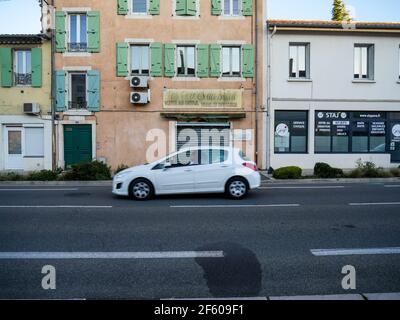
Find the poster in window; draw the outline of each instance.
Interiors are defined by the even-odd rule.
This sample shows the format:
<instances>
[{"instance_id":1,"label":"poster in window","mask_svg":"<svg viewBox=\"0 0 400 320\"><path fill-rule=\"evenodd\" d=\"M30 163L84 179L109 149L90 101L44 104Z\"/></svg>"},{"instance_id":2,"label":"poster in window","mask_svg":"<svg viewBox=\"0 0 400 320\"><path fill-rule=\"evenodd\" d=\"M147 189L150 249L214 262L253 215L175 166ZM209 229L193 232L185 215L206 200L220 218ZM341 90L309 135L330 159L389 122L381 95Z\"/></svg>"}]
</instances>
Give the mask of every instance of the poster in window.
<instances>
[{"instance_id":1,"label":"poster in window","mask_svg":"<svg viewBox=\"0 0 400 320\"><path fill-rule=\"evenodd\" d=\"M275 148L279 150L280 152L284 152L285 150L289 149L290 143L290 134L289 127L286 123L281 123L276 126L275 137Z\"/></svg>"}]
</instances>

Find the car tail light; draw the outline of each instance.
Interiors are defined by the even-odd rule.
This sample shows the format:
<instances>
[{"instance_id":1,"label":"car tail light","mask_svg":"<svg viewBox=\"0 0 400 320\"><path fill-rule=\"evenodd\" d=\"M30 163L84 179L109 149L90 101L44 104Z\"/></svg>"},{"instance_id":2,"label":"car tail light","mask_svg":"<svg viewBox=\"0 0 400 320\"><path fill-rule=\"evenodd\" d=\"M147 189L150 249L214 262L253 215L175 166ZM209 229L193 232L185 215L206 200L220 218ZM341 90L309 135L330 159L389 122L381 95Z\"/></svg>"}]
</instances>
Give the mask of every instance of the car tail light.
<instances>
[{"instance_id":1,"label":"car tail light","mask_svg":"<svg viewBox=\"0 0 400 320\"><path fill-rule=\"evenodd\" d=\"M244 165L243 166L247 167L248 168L254 170L252 171L256 171L258 170L256 165L255 165L251 163L246 162L242 164Z\"/></svg>"}]
</instances>

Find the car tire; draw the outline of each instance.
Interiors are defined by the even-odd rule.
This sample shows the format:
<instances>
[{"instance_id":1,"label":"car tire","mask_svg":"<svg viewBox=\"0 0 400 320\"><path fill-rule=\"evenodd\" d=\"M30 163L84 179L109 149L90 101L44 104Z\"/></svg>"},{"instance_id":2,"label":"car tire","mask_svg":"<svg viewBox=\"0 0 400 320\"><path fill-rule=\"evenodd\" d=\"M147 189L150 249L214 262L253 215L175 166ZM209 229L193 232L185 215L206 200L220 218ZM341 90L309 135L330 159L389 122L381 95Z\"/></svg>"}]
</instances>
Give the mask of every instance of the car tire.
<instances>
[{"instance_id":1,"label":"car tire","mask_svg":"<svg viewBox=\"0 0 400 320\"><path fill-rule=\"evenodd\" d=\"M129 188L129 194L132 199L139 201L145 201L151 199L151 198L154 194L154 188L152 184L149 180L145 179L137 179L133 181L132 181Z\"/></svg>"},{"instance_id":2,"label":"car tire","mask_svg":"<svg viewBox=\"0 0 400 320\"><path fill-rule=\"evenodd\" d=\"M245 178L239 177L232 177L227 183L225 192L228 197L235 200L240 200L244 198L247 194L249 189L248 183Z\"/></svg>"}]
</instances>

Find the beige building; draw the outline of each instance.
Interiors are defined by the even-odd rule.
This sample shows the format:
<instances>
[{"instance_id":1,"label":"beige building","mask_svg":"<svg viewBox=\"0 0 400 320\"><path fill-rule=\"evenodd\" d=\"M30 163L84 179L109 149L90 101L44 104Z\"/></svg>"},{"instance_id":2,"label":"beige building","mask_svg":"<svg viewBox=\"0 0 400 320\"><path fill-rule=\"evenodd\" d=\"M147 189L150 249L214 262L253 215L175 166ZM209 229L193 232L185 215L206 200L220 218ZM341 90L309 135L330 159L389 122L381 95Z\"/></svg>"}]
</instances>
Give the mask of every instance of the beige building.
<instances>
[{"instance_id":1,"label":"beige building","mask_svg":"<svg viewBox=\"0 0 400 320\"><path fill-rule=\"evenodd\" d=\"M45 35L0 35L0 162L0 171L32 171L46 169L52 169L52 137L51 114L51 43Z\"/></svg>"},{"instance_id":2,"label":"beige building","mask_svg":"<svg viewBox=\"0 0 400 320\"><path fill-rule=\"evenodd\" d=\"M121 164L134 165L146 162L188 144L208 143L240 145L252 159L256 157L257 147L256 129L257 97L261 103L262 74L257 83L257 61L256 48L260 48L258 56L262 55L263 45L255 42L262 42L263 32L263 1L243 0L113 0L107 1L85 0L58 0L53 2L55 9L55 75L57 122L57 164L61 167L94 159L105 161L114 168Z\"/></svg>"}]
</instances>

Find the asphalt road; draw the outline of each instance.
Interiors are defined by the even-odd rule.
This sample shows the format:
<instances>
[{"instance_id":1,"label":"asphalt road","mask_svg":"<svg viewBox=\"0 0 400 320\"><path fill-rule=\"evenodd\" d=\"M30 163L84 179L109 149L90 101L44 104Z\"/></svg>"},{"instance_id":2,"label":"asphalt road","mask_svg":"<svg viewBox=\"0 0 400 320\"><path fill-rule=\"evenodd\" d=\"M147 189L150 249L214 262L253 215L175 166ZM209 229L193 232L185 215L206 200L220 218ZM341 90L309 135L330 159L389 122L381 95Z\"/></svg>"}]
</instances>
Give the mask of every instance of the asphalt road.
<instances>
[{"instance_id":1,"label":"asphalt road","mask_svg":"<svg viewBox=\"0 0 400 320\"><path fill-rule=\"evenodd\" d=\"M400 183L330 184L264 184L262 189L252 192L244 201L232 201L220 195L174 196L160 197L148 202L137 202L112 196L108 187L60 186L0 186L0 298L52 298L73 299L124 298L184 298L239 297L400 292L400 252L392 249L400 247ZM354 249L387 248L386 254L371 254L314 256L312 249L342 249ZM345 291L342 287L342 268L347 264L356 268L356 290ZM41 285L44 276L41 272L44 265L54 266L56 271L56 290L44 290ZM42 253L45 257L28 257L28 252ZM107 255L99 258L95 253ZM206 257L195 257L202 254Z\"/></svg>"}]
</instances>

